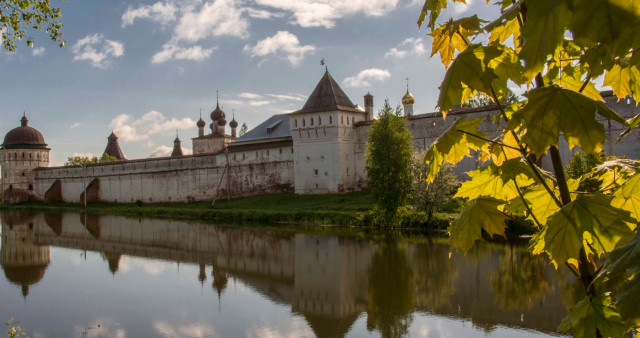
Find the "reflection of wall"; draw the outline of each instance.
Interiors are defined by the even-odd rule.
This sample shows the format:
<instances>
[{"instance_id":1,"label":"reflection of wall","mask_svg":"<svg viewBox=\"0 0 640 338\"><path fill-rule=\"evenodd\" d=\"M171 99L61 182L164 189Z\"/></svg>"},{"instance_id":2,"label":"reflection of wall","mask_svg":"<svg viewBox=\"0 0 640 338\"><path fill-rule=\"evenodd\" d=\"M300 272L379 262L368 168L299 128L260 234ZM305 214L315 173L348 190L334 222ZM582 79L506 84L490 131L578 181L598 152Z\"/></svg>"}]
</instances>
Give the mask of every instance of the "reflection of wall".
<instances>
[{"instance_id":1,"label":"reflection of wall","mask_svg":"<svg viewBox=\"0 0 640 338\"><path fill-rule=\"evenodd\" d=\"M24 214L2 213L2 243L0 249L0 261L6 277L12 283L21 286L23 295L27 297L29 286L37 283L43 278L45 271L50 261L50 255L49 246L36 244L35 239L36 230L34 227L34 220Z\"/></svg>"},{"instance_id":2,"label":"reflection of wall","mask_svg":"<svg viewBox=\"0 0 640 338\"><path fill-rule=\"evenodd\" d=\"M373 306L383 310L386 304L369 304L376 301L367 295L373 282L369 277L373 256L386 254L381 245L354 238L304 234L291 234L236 227L223 227L162 220L142 220L111 216L87 216L75 214L50 215L27 218L21 221L22 227L6 230L8 222L3 223L3 268L6 250L21 247L20 234L28 234L27 247L38 248L43 264L48 264L48 245L104 252L105 267L117 274L119 258L123 255L137 256L196 264L213 269L213 285L222 293L226 278L236 278L275 302L290 304L292 311L303 315L318 336L339 336L346 333L357 317ZM410 310L471 320L476 325L489 329L496 325L508 325L553 332L566 311L559 295L560 289L554 281L554 268L545 262L532 274L527 275L533 283L547 282L550 287L537 293L525 289L524 295L535 295L522 309L504 309L504 295L494 287L495 278L504 272L503 265L510 262L506 255L508 249L497 245L478 246L466 255L454 253L449 259L447 245L436 241L423 243L392 243L387 245L402 245L402 249L393 251L406 258L403 264L408 270L411 299ZM525 249L515 249L514 264L522 264ZM13 244L4 245L4 234L13 236ZM389 276L387 283L399 284L398 276ZM194 278L204 280L202 271ZM28 229L29 222L33 222L33 229ZM389 259L386 265L393 265L393 260ZM515 283L517 277L506 281Z\"/></svg>"}]
</instances>

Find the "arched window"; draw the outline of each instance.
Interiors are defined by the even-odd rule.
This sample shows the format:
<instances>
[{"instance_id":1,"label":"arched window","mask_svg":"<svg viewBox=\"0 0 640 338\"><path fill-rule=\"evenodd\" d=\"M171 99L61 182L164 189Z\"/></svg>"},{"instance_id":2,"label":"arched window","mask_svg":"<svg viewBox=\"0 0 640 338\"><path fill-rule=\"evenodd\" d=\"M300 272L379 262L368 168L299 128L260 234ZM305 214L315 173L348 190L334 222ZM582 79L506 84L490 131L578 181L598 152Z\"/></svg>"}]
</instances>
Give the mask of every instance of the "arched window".
<instances>
[{"instance_id":1,"label":"arched window","mask_svg":"<svg viewBox=\"0 0 640 338\"><path fill-rule=\"evenodd\" d=\"M40 153L37 153L36 156L36 157L39 161L40 157Z\"/></svg>"},{"instance_id":2,"label":"arched window","mask_svg":"<svg viewBox=\"0 0 640 338\"><path fill-rule=\"evenodd\" d=\"M321 117L319 117L318 120L318 124L321 125L322 123Z\"/></svg>"},{"instance_id":3,"label":"arched window","mask_svg":"<svg viewBox=\"0 0 640 338\"><path fill-rule=\"evenodd\" d=\"M344 124L344 118L345 117L341 116L341 124Z\"/></svg>"},{"instance_id":4,"label":"arched window","mask_svg":"<svg viewBox=\"0 0 640 338\"><path fill-rule=\"evenodd\" d=\"M23 151L22 156L22 158L25 158L25 154Z\"/></svg>"},{"instance_id":5,"label":"arched window","mask_svg":"<svg viewBox=\"0 0 640 338\"><path fill-rule=\"evenodd\" d=\"M29 184L28 188L31 192L33 189L33 185L31 184Z\"/></svg>"},{"instance_id":6,"label":"arched window","mask_svg":"<svg viewBox=\"0 0 640 338\"><path fill-rule=\"evenodd\" d=\"M297 119L294 119L294 125L297 129L298 126Z\"/></svg>"},{"instance_id":7,"label":"arched window","mask_svg":"<svg viewBox=\"0 0 640 338\"><path fill-rule=\"evenodd\" d=\"M30 152L29 154L29 159L33 158L32 157L32 155Z\"/></svg>"},{"instance_id":8,"label":"arched window","mask_svg":"<svg viewBox=\"0 0 640 338\"><path fill-rule=\"evenodd\" d=\"M302 126L305 127L306 125L306 121L303 117Z\"/></svg>"},{"instance_id":9,"label":"arched window","mask_svg":"<svg viewBox=\"0 0 640 338\"><path fill-rule=\"evenodd\" d=\"M311 117L310 124L312 127L314 124L314 119L315 118Z\"/></svg>"},{"instance_id":10,"label":"arched window","mask_svg":"<svg viewBox=\"0 0 640 338\"><path fill-rule=\"evenodd\" d=\"M329 124L332 124L332 116L329 116Z\"/></svg>"},{"instance_id":11,"label":"arched window","mask_svg":"<svg viewBox=\"0 0 640 338\"><path fill-rule=\"evenodd\" d=\"M356 123L355 122L355 118L353 116L352 118L352 124Z\"/></svg>"}]
</instances>

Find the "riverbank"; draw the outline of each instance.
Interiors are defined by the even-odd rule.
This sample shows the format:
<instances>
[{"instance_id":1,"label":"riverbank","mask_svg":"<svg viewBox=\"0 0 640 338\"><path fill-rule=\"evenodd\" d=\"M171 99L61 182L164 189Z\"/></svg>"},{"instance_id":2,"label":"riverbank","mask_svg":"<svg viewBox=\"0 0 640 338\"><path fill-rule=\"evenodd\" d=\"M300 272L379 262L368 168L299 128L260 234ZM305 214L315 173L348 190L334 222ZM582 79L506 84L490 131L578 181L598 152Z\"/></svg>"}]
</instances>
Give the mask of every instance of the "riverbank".
<instances>
[{"instance_id":1,"label":"riverbank","mask_svg":"<svg viewBox=\"0 0 640 338\"><path fill-rule=\"evenodd\" d=\"M249 222L272 223L290 223L314 225L331 225L372 226L371 212L373 205L372 195L366 191L342 194L308 195L285 194L258 196L232 199L230 205L226 199L216 201L215 206L208 202L176 203L158 203L150 204L138 203L124 204L92 203L85 208L81 204L28 202L14 205L0 205L0 210L41 211L50 212L84 212L92 214L110 214L161 218L194 219L228 223ZM403 228L445 229L456 216L459 210L458 202L454 202L435 214L429 222L425 222L425 213L415 211L408 211L403 214Z\"/></svg>"}]
</instances>

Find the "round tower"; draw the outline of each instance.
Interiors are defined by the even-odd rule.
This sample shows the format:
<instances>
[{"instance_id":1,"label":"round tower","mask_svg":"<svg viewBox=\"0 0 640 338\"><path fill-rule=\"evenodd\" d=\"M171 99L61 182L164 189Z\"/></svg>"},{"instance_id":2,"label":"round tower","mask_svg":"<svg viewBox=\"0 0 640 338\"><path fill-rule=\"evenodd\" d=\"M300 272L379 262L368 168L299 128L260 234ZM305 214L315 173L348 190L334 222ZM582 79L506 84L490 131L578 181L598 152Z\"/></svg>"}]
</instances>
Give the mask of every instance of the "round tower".
<instances>
[{"instance_id":1,"label":"round tower","mask_svg":"<svg viewBox=\"0 0 640 338\"><path fill-rule=\"evenodd\" d=\"M198 132L198 137L203 137L205 134L204 129L206 125L205 121L203 120L201 115L200 114L200 118L197 122Z\"/></svg>"},{"instance_id":2,"label":"round tower","mask_svg":"<svg viewBox=\"0 0 640 338\"><path fill-rule=\"evenodd\" d=\"M6 134L3 143L0 147L0 165L2 169L2 203L17 203L31 200L38 199L33 174L33 170L39 167L47 167L49 164L49 154L50 150L45 142L44 138L38 130L29 126L25 113L20 121L22 125L13 129Z\"/></svg>"},{"instance_id":3,"label":"round tower","mask_svg":"<svg viewBox=\"0 0 640 338\"><path fill-rule=\"evenodd\" d=\"M229 125L231 129L231 136L235 138L237 135L236 131L238 126L238 122L235 119L235 113L234 111L232 119L229 124Z\"/></svg>"},{"instance_id":4,"label":"round tower","mask_svg":"<svg viewBox=\"0 0 640 338\"><path fill-rule=\"evenodd\" d=\"M409 92L408 83L407 85L407 89L406 93L402 98L402 102L404 109L404 115L407 116L413 116L413 108L414 100L415 102L413 95Z\"/></svg>"}]
</instances>

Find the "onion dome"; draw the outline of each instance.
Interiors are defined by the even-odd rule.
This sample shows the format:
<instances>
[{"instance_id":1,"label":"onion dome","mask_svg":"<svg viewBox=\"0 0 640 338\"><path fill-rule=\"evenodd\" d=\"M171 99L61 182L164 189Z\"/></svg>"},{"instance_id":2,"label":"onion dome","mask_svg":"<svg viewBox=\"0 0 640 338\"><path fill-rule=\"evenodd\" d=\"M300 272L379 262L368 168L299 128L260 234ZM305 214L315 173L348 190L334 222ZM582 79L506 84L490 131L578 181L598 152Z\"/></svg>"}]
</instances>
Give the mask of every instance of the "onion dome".
<instances>
[{"instance_id":1,"label":"onion dome","mask_svg":"<svg viewBox=\"0 0 640 338\"><path fill-rule=\"evenodd\" d=\"M222 117L222 119L226 117L226 114L220 108L218 103L216 104L216 108L210 115L211 119L215 121L221 119Z\"/></svg>"},{"instance_id":2,"label":"onion dome","mask_svg":"<svg viewBox=\"0 0 640 338\"><path fill-rule=\"evenodd\" d=\"M219 118L217 122L219 126L225 126L227 123L226 119L222 118Z\"/></svg>"},{"instance_id":3,"label":"onion dome","mask_svg":"<svg viewBox=\"0 0 640 338\"><path fill-rule=\"evenodd\" d=\"M237 128L238 124L238 123L235 119L234 117L231 122L229 124L230 127L233 128Z\"/></svg>"},{"instance_id":4,"label":"onion dome","mask_svg":"<svg viewBox=\"0 0 640 338\"><path fill-rule=\"evenodd\" d=\"M46 149L47 145L42 134L36 129L28 126L28 120L24 114L21 120L21 126L13 129L6 134L2 146L4 149L27 148L39 148Z\"/></svg>"},{"instance_id":5,"label":"onion dome","mask_svg":"<svg viewBox=\"0 0 640 338\"><path fill-rule=\"evenodd\" d=\"M406 94L402 97L402 101L403 105L413 105L415 100L414 101L414 97L409 91L407 87L407 91Z\"/></svg>"},{"instance_id":6,"label":"onion dome","mask_svg":"<svg viewBox=\"0 0 640 338\"><path fill-rule=\"evenodd\" d=\"M200 118L197 122L197 127L200 128L204 128L206 125L205 121L200 117Z\"/></svg>"}]
</instances>

